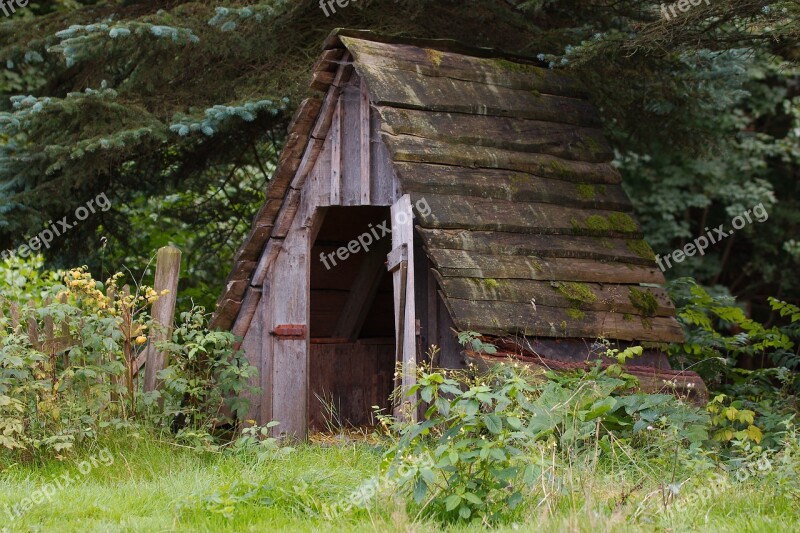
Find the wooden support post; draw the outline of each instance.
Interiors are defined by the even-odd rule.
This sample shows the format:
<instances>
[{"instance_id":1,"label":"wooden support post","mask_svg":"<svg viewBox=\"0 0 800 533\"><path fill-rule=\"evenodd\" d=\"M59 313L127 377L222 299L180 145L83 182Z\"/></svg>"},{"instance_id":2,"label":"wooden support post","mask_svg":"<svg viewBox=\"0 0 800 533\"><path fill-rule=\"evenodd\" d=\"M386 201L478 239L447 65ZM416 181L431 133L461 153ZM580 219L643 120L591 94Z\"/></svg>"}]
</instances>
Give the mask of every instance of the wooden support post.
<instances>
[{"instance_id":1,"label":"wooden support post","mask_svg":"<svg viewBox=\"0 0 800 533\"><path fill-rule=\"evenodd\" d=\"M393 251L389 254L387 268L393 272L395 303L396 334L398 343L397 362L402 364L401 386L402 402L396 409L396 416L412 421L416 420L416 410L412 408L416 403L416 395L409 395L408 391L416 383L416 366L417 362L416 341L415 269L413 251L413 212L409 195L404 195L391 207L392 221L392 241Z\"/></svg>"},{"instance_id":2,"label":"wooden support post","mask_svg":"<svg viewBox=\"0 0 800 533\"><path fill-rule=\"evenodd\" d=\"M171 338L180 272L181 252L177 247L167 246L158 250L154 289L160 296L153 306L150 342L145 370L145 391L149 392L157 389L160 385L156 374L166 366L166 353L155 350L155 343ZM169 292L161 297L161 292L165 290Z\"/></svg>"},{"instance_id":3,"label":"wooden support post","mask_svg":"<svg viewBox=\"0 0 800 533\"><path fill-rule=\"evenodd\" d=\"M366 83L362 78L360 89L361 89L360 98L360 173L361 205L371 205L371 193L370 189L371 181L370 171L371 163L370 159L371 153L371 140L370 101Z\"/></svg>"}]
</instances>

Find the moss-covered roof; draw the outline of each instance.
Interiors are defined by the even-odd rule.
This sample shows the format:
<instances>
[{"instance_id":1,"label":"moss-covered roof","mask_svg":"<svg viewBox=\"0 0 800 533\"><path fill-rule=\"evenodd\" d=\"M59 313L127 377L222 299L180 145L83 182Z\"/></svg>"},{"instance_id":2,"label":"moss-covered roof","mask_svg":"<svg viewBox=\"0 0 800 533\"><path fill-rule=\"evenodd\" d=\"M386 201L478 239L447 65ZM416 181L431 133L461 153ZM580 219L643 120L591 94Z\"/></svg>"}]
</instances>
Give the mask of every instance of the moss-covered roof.
<instances>
[{"instance_id":1,"label":"moss-covered roof","mask_svg":"<svg viewBox=\"0 0 800 533\"><path fill-rule=\"evenodd\" d=\"M389 149L401 192L430 205L430 213L418 213L418 229L446 304L457 328L489 334L520 334L548 337L574 337L673 342L683 338L672 304L662 289L651 287L665 281L633 215L618 172L610 163L613 154L599 127L598 116L585 91L569 77L544 68L536 61L483 49L469 48L450 41L395 40L362 32L337 31L326 41L324 54L317 64L312 87L326 91L341 55L347 50L380 118L382 140ZM265 204L241 253L217 314L216 325L227 328L233 324L270 234L258 229L272 224L282 203L290 177L298 166L320 105L313 100L306 103L296 117L282 161Z\"/></svg>"}]
</instances>

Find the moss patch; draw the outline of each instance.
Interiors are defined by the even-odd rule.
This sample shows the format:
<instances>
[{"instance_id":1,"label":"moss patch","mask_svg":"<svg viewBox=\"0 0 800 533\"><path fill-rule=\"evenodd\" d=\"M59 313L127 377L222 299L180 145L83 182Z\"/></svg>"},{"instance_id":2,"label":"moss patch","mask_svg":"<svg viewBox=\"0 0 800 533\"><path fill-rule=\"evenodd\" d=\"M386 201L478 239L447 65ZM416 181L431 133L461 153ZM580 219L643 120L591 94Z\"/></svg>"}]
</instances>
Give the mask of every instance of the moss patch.
<instances>
[{"instance_id":1,"label":"moss patch","mask_svg":"<svg viewBox=\"0 0 800 533\"><path fill-rule=\"evenodd\" d=\"M573 306L578 308L585 304L591 304L597 302L597 297L586 283L569 282L565 283L561 282L556 284L556 288Z\"/></svg>"},{"instance_id":2,"label":"moss patch","mask_svg":"<svg viewBox=\"0 0 800 533\"><path fill-rule=\"evenodd\" d=\"M576 187L577 193L579 198L583 200L593 200L595 197L595 187L590 184L578 184Z\"/></svg>"},{"instance_id":3,"label":"moss patch","mask_svg":"<svg viewBox=\"0 0 800 533\"><path fill-rule=\"evenodd\" d=\"M646 241L642 240L630 240L632 241L627 241L626 246L633 252L641 258L654 261L655 259L655 255L652 249Z\"/></svg>"},{"instance_id":4,"label":"moss patch","mask_svg":"<svg viewBox=\"0 0 800 533\"><path fill-rule=\"evenodd\" d=\"M623 320L628 321L632 321L634 317L633 316L633 315L629 313L625 313L624 315L623 313Z\"/></svg>"},{"instance_id":5,"label":"moss patch","mask_svg":"<svg viewBox=\"0 0 800 533\"><path fill-rule=\"evenodd\" d=\"M437 50L430 49L426 49L425 53L428 59L438 68L441 64L443 56L443 53Z\"/></svg>"},{"instance_id":6,"label":"moss patch","mask_svg":"<svg viewBox=\"0 0 800 533\"><path fill-rule=\"evenodd\" d=\"M492 289L496 289L499 288L499 282L495 279L490 278L486 278L482 280L483 284L488 288Z\"/></svg>"},{"instance_id":7,"label":"moss patch","mask_svg":"<svg viewBox=\"0 0 800 533\"><path fill-rule=\"evenodd\" d=\"M584 220L584 226L588 229L595 231L609 231L611 228L609 221L604 217L600 215L591 215Z\"/></svg>"},{"instance_id":8,"label":"moss patch","mask_svg":"<svg viewBox=\"0 0 800 533\"><path fill-rule=\"evenodd\" d=\"M658 302L651 292L645 289L630 288L629 295L629 299L634 307L640 311L641 311L642 315L646 317L654 316L658 308Z\"/></svg>"},{"instance_id":9,"label":"moss patch","mask_svg":"<svg viewBox=\"0 0 800 533\"><path fill-rule=\"evenodd\" d=\"M630 232L636 232L638 229L636 223L632 217L625 213L613 213L607 217L613 229L617 231Z\"/></svg>"},{"instance_id":10,"label":"moss patch","mask_svg":"<svg viewBox=\"0 0 800 533\"><path fill-rule=\"evenodd\" d=\"M633 218L626 214L615 212L606 217L601 215L589 215L581 224L573 219L573 229L583 229L600 232L605 231L614 231L626 233L638 232L638 228Z\"/></svg>"},{"instance_id":11,"label":"moss patch","mask_svg":"<svg viewBox=\"0 0 800 533\"><path fill-rule=\"evenodd\" d=\"M569 308L567 311L568 316L574 320L583 320L585 317L585 313L579 309L573 308Z\"/></svg>"}]
</instances>

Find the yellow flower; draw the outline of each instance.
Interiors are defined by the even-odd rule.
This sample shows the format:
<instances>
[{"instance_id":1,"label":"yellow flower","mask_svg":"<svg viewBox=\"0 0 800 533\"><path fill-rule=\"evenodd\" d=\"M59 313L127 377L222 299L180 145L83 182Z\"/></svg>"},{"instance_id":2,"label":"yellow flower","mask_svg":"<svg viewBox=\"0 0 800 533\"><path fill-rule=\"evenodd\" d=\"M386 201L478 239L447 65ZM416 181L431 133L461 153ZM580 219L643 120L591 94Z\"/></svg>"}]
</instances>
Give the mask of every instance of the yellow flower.
<instances>
[{"instance_id":1,"label":"yellow flower","mask_svg":"<svg viewBox=\"0 0 800 533\"><path fill-rule=\"evenodd\" d=\"M145 343L147 341L147 337L142 335L141 335L137 337L136 336L135 342L137 345L141 345Z\"/></svg>"}]
</instances>

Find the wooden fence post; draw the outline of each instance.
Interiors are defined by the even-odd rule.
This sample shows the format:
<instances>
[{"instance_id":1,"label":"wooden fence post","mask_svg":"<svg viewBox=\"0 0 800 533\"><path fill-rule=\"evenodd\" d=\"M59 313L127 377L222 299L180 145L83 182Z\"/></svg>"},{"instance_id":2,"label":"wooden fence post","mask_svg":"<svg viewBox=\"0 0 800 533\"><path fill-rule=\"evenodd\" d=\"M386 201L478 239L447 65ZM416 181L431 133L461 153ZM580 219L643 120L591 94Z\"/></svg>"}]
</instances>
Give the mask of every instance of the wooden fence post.
<instances>
[{"instance_id":1,"label":"wooden fence post","mask_svg":"<svg viewBox=\"0 0 800 533\"><path fill-rule=\"evenodd\" d=\"M168 340L171 336L176 302L181 260L181 252L178 248L171 246L160 248L157 255L157 262L154 286L154 290L159 294L159 298L153 306L152 313L153 323L150 332L150 339L145 366L145 374L144 391L149 392L157 389L160 385L157 379L157 373L165 367L166 359L166 354L156 350L155 344L161 341ZM169 291L167 295L161 296L161 292L165 290Z\"/></svg>"}]
</instances>

